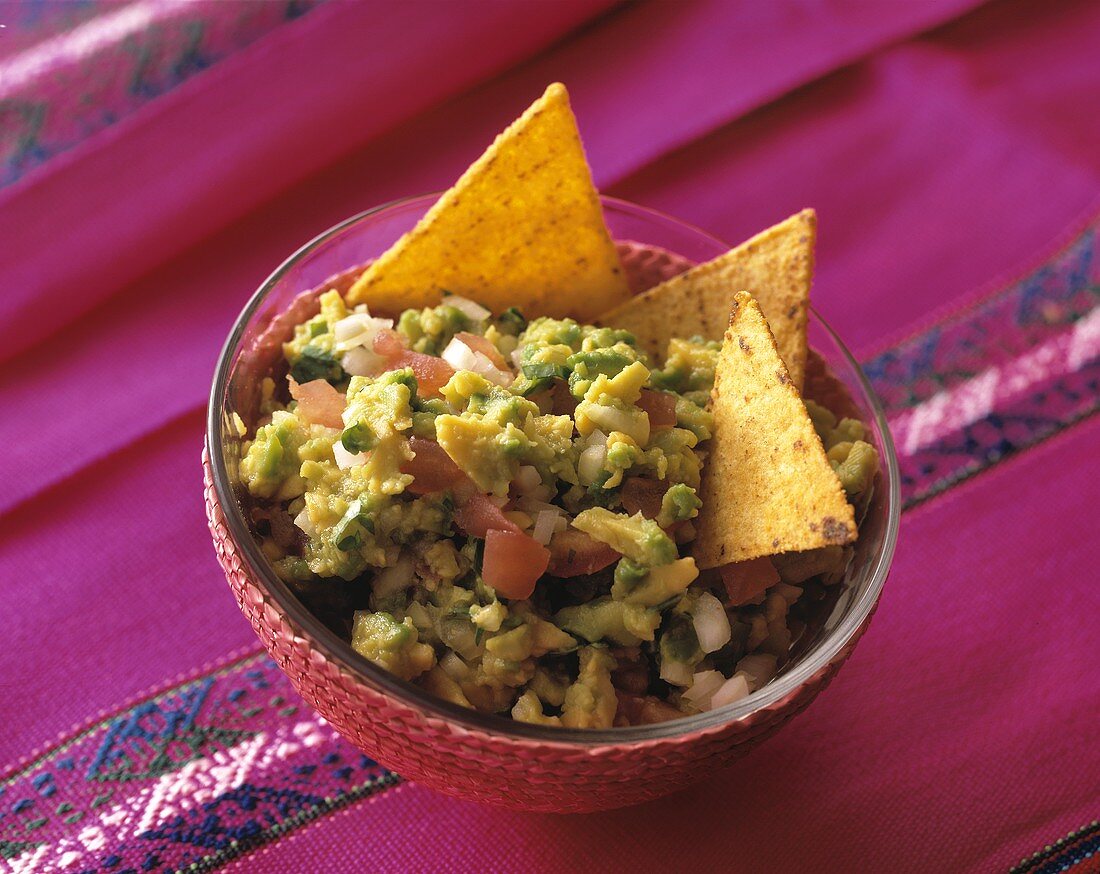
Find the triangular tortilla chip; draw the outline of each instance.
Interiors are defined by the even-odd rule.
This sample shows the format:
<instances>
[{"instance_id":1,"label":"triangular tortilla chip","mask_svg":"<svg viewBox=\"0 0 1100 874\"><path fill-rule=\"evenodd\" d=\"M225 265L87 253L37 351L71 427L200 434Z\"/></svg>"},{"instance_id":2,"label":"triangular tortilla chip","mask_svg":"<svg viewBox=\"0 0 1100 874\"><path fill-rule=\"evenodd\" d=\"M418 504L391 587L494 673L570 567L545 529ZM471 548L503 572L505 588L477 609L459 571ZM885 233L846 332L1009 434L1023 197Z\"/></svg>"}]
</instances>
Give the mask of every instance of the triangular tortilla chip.
<instances>
[{"instance_id":1,"label":"triangular tortilla chip","mask_svg":"<svg viewBox=\"0 0 1100 874\"><path fill-rule=\"evenodd\" d=\"M467 297L498 313L513 305L530 314L574 317L586 321L629 298L626 277L605 223L564 85L555 84L500 136L439 200L416 226L370 266L347 294L351 304L364 303L394 314L405 308L436 305L445 291Z\"/></svg>"},{"instance_id":2,"label":"triangular tortilla chip","mask_svg":"<svg viewBox=\"0 0 1100 874\"><path fill-rule=\"evenodd\" d=\"M856 537L855 517L798 393L779 355L774 338L757 302L746 291L736 294L718 365L711 399L716 426L703 472L701 492L702 503L693 553L700 568L708 568L769 555L848 543Z\"/></svg>"},{"instance_id":3,"label":"triangular tortilla chip","mask_svg":"<svg viewBox=\"0 0 1100 874\"><path fill-rule=\"evenodd\" d=\"M600 317L600 324L626 329L635 334L641 347L656 360L664 360L670 338L698 335L714 340L721 339L726 329L735 292L746 288L757 299L770 325L782 357L797 388L801 388L807 351L806 335L808 302L813 271L817 216L809 208L768 229L716 259L700 265L649 290Z\"/></svg>"}]
</instances>

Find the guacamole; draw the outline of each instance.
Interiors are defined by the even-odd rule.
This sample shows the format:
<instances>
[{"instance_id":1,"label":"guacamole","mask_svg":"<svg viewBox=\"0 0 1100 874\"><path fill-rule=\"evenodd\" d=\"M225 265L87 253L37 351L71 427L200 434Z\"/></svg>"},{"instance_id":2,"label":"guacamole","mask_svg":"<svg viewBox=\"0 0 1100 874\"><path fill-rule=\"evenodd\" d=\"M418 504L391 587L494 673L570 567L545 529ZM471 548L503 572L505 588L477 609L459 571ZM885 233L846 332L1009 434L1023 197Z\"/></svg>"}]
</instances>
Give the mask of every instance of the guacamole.
<instances>
[{"instance_id":1,"label":"guacamole","mask_svg":"<svg viewBox=\"0 0 1100 874\"><path fill-rule=\"evenodd\" d=\"M321 295L318 314L298 325L283 349L287 375L264 380L260 418L249 429L238 471L263 552L283 579L370 662L455 704L536 724L599 728L664 720L717 707L762 687L782 666L805 621L805 606L841 577L852 547L836 546L700 570L692 553L704 466L715 423L709 404L722 343L697 337L672 338L663 366L656 365L628 331L508 310L497 315L465 298L446 296L441 305L380 316L330 290ZM865 507L879 462L862 424L807 401L810 418L851 506Z\"/></svg>"}]
</instances>

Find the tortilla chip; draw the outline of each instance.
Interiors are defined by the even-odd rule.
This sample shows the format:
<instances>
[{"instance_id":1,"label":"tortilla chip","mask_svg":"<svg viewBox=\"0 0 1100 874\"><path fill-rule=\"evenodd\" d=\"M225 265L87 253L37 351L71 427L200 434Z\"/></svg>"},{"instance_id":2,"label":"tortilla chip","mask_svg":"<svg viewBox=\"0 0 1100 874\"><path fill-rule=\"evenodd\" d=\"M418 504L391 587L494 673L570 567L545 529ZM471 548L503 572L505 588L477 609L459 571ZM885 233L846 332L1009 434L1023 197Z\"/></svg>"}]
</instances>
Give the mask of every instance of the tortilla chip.
<instances>
[{"instance_id":1,"label":"tortilla chip","mask_svg":"<svg viewBox=\"0 0 1100 874\"><path fill-rule=\"evenodd\" d=\"M769 555L848 543L856 537L855 517L800 397L778 353L776 342L758 304L746 291L737 293L717 366L712 401L716 427L702 479L701 498L703 502L693 554L702 569Z\"/></svg>"},{"instance_id":2,"label":"tortilla chip","mask_svg":"<svg viewBox=\"0 0 1100 874\"><path fill-rule=\"evenodd\" d=\"M514 305L529 314L573 317L586 321L629 298L627 281L615 247L606 228L565 87L556 83L499 137L439 200L416 226L370 266L348 292L348 300L390 312L439 304L445 291L467 297L498 313Z\"/></svg>"},{"instance_id":3,"label":"tortilla chip","mask_svg":"<svg viewBox=\"0 0 1100 874\"><path fill-rule=\"evenodd\" d=\"M788 371L797 388L802 386L807 350L806 334L808 302L813 271L817 215L809 208L768 229L716 259L700 265L637 296L616 309L601 315L599 323L632 331L653 360L664 360L670 338L698 335L720 341L726 329L735 292L745 288L754 295L767 318Z\"/></svg>"}]
</instances>

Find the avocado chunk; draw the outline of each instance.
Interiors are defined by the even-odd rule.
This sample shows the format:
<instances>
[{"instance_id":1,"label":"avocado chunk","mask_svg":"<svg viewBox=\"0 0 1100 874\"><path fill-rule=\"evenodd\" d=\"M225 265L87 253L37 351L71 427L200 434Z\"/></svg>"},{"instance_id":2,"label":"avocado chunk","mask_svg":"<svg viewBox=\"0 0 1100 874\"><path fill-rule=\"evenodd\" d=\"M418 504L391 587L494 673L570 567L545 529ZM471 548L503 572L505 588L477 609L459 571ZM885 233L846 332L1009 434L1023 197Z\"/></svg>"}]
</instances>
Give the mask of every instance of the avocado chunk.
<instances>
[{"instance_id":1,"label":"avocado chunk","mask_svg":"<svg viewBox=\"0 0 1100 874\"><path fill-rule=\"evenodd\" d=\"M563 608L554 618L555 623L564 630L591 643L606 640L624 646L634 646L643 641L653 641L655 631L661 621L660 613L640 605L604 597L579 605Z\"/></svg>"},{"instance_id":2,"label":"avocado chunk","mask_svg":"<svg viewBox=\"0 0 1100 874\"><path fill-rule=\"evenodd\" d=\"M470 329L470 320L462 311L451 305L445 303L435 307L418 310L411 309L403 311L396 327L397 331L405 337L414 351L439 356L456 333Z\"/></svg>"},{"instance_id":3,"label":"avocado chunk","mask_svg":"<svg viewBox=\"0 0 1100 874\"><path fill-rule=\"evenodd\" d=\"M689 520L696 517L702 505L701 500L697 497L695 489L683 483L679 483L668 488L662 499L661 509L656 520L659 526L667 527L676 522Z\"/></svg>"},{"instance_id":4,"label":"avocado chunk","mask_svg":"<svg viewBox=\"0 0 1100 874\"><path fill-rule=\"evenodd\" d=\"M635 569L644 569L625 558L620 561L615 574L615 580L611 592L612 598L631 604L636 604L646 607L655 608L682 594L698 576L698 571L693 558L687 557L661 566L649 569L640 579L635 579ZM626 562L631 572L621 574L620 570Z\"/></svg>"},{"instance_id":5,"label":"avocado chunk","mask_svg":"<svg viewBox=\"0 0 1100 874\"><path fill-rule=\"evenodd\" d=\"M416 677L428 670L435 662L434 650L429 645L418 642L418 633L410 618L399 623L390 613L359 611L354 614L351 645L356 651L378 666L406 680Z\"/></svg>"},{"instance_id":6,"label":"avocado chunk","mask_svg":"<svg viewBox=\"0 0 1100 874\"><path fill-rule=\"evenodd\" d=\"M855 503L870 487L878 468L878 458L876 450L869 444L861 440L838 443L828 451L828 456L850 502Z\"/></svg>"},{"instance_id":7,"label":"avocado chunk","mask_svg":"<svg viewBox=\"0 0 1100 874\"><path fill-rule=\"evenodd\" d=\"M641 565L652 567L668 564L677 558L676 545L660 527L656 521L647 519L639 512L632 516L613 512L604 508L598 507L582 511L572 522L573 526L602 542Z\"/></svg>"},{"instance_id":8,"label":"avocado chunk","mask_svg":"<svg viewBox=\"0 0 1100 874\"><path fill-rule=\"evenodd\" d=\"M602 348L573 354L565 362L572 372L569 376L569 387L572 394L577 400L583 399L596 377L602 374L610 379L638 359L636 354L630 355L613 348Z\"/></svg>"},{"instance_id":9,"label":"avocado chunk","mask_svg":"<svg viewBox=\"0 0 1100 874\"><path fill-rule=\"evenodd\" d=\"M562 722L560 717L554 716L547 716L544 712L542 704L537 694L529 689L522 694L517 700L511 711L512 718L518 721L533 724L561 726Z\"/></svg>"},{"instance_id":10,"label":"avocado chunk","mask_svg":"<svg viewBox=\"0 0 1100 874\"><path fill-rule=\"evenodd\" d=\"M502 496L507 494L509 484L516 474L519 464L518 460L506 453L504 444L507 437L505 429L491 421L485 419L447 414L436 417L435 426L438 443L464 472L468 474L482 491Z\"/></svg>"},{"instance_id":11,"label":"avocado chunk","mask_svg":"<svg viewBox=\"0 0 1100 874\"><path fill-rule=\"evenodd\" d=\"M659 644L659 660L662 678L677 685L690 685L693 669L704 657L694 626L692 618L681 602L666 617Z\"/></svg>"},{"instance_id":12,"label":"avocado chunk","mask_svg":"<svg viewBox=\"0 0 1100 874\"><path fill-rule=\"evenodd\" d=\"M617 698L610 674L616 666L615 660L604 648L586 647L580 651L580 667L577 681L567 690L562 711L561 724L567 727L580 728L606 728L612 726L617 708Z\"/></svg>"},{"instance_id":13,"label":"avocado chunk","mask_svg":"<svg viewBox=\"0 0 1100 874\"><path fill-rule=\"evenodd\" d=\"M270 423L259 428L253 441L248 445L239 470L242 481L251 493L257 497L287 499L301 494L306 484L297 473L301 462L298 451L308 437L307 429L293 413L276 410Z\"/></svg>"}]
</instances>

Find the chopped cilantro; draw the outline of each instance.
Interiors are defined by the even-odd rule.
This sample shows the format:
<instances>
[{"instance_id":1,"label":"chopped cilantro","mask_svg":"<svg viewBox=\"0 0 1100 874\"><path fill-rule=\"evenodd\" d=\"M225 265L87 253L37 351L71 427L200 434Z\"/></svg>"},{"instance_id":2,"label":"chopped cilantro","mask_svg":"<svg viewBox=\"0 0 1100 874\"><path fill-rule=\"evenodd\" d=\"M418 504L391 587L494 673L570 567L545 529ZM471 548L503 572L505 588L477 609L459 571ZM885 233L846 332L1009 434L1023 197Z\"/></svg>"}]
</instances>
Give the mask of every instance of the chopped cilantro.
<instances>
[{"instance_id":1,"label":"chopped cilantro","mask_svg":"<svg viewBox=\"0 0 1100 874\"><path fill-rule=\"evenodd\" d=\"M513 306L508 308L500 315L498 320L501 326L502 330L507 328L506 333L511 333L517 335L523 331L527 326L528 322L519 309Z\"/></svg>"},{"instance_id":2,"label":"chopped cilantro","mask_svg":"<svg viewBox=\"0 0 1100 874\"><path fill-rule=\"evenodd\" d=\"M333 384L341 382L347 376L332 354L312 345L307 345L302 350L300 356L290 369L290 374L300 385L318 379L323 379Z\"/></svg>"},{"instance_id":3,"label":"chopped cilantro","mask_svg":"<svg viewBox=\"0 0 1100 874\"><path fill-rule=\"evenodd\" d=\"M349 452L355 454L373 449L377 445L378 439L370 427L363 423L358 423L345 429L341 434L340 441L344 448Z\"/></svg>"}]
</instances>

